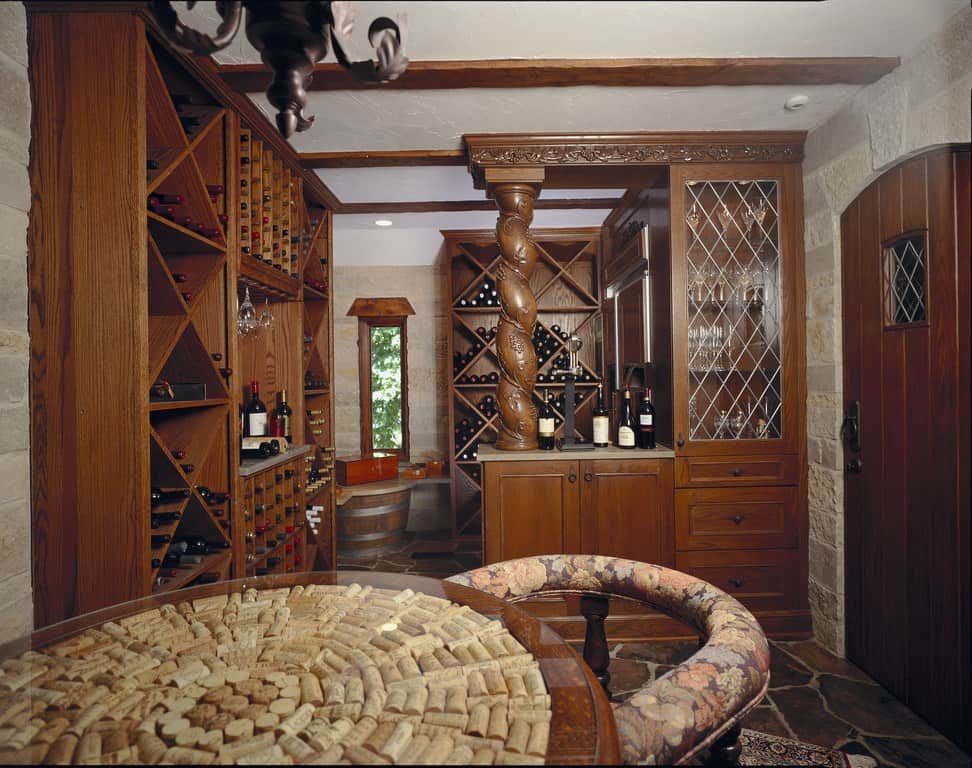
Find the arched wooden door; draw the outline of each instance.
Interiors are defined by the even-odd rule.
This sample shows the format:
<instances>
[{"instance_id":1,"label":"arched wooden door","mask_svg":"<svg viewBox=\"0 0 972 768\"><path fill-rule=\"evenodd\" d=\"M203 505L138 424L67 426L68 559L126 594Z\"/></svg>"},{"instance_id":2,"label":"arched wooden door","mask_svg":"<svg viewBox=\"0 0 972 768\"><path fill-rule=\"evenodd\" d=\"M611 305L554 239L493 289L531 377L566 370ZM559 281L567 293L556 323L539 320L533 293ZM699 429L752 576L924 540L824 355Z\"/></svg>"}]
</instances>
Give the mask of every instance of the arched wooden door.
<instances>
[{"instance_id":1,"label":"arched wooden door","mask_svg":"<svg viewBox=\"0 0 972 768\"><path fill-rule=\"evenodd\" d=\"M934 150L904 162L874 181L848 208L841 218L845 416L844 431L845 487L845 570L848 656L944 733L968 749L970 741L969 537L970 432L969 411L970 155L967 148Z\"/></svg>"}]
</instances>

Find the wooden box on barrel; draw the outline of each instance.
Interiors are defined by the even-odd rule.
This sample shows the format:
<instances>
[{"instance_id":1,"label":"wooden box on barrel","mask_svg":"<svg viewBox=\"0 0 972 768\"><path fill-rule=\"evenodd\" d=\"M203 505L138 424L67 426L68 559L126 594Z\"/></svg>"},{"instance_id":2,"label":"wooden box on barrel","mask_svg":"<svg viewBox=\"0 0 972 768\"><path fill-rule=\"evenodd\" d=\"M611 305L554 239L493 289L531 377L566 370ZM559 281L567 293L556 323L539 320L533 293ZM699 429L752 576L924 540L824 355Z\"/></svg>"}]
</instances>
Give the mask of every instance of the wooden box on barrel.
<instances>
[{"instance_id":1,"label":"wooden box on barrel","mask_svg":"<svg viewBox=\"0 0 972 768\"><path fill-rule=\"evenodd\" d=\"M359 455L338 457L335 461L337 483L342 486L348 486L398 478L398 458L396 454L375 453L370 455Z\"/></svg>"}]
</instances>

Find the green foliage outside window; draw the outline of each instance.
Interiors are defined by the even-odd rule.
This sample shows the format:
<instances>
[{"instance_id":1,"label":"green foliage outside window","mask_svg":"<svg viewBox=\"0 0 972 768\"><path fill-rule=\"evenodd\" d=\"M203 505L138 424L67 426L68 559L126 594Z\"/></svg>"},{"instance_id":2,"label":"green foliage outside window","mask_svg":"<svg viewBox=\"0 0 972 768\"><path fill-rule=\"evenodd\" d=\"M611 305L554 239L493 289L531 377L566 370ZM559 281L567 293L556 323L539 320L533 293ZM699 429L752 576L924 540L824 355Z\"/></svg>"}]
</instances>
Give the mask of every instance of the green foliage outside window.
<instances>
[{"instance_id":1,"label":"green foliage outside window","mask_svg":"<svg viewBox=\"0 0 972 768\"><path fill-rule=\"evenodd\" d=\"M402 367L401 328L394 326L372 326L371 330L371 376L373 449L402 449Z\"/></svg>"}]
</instances>

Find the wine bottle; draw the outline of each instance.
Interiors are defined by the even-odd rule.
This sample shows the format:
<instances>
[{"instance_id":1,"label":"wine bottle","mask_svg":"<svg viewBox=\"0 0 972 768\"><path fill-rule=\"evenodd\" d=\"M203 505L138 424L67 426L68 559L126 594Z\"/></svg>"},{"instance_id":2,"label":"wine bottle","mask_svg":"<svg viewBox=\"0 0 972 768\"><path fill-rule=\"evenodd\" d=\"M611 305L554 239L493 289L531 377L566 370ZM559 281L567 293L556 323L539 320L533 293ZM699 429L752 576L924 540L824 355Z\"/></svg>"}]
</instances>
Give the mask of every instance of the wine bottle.
<instances>
[{"instance_id":1,"label":"wine bottle","mask_svg":"<svg viewBox=\"0 0 972 768\"><path fill-rule=\"evenodd\" d=\"M257 380L251 382L251 398L245 409L246 419L246 436L250 437L267 436L267 408L259 397L259 386Z\"/></svg>"},{"instance_id":2,"label":"wine bottle","mask_svg":"<svg viewBox=\"0 0 972 768\"><path fill-rule=\"evenodd\" d=\"M654 417L655 417L655 409L650 399L650 388L646 387L643 399L638 408L638 447L642 449L654 449L656 445Z\"/></svg>"},{"instance_id":3,"label":"wine bottle","mask_svg":"<svg viewBox=\"0 0 972 768\"><path fill-rule=\"evenodd\" d=\"M596 403L592 414L593 428L593 443L594 447L608 447L610 440L609 415L604 403L603 392L603 385L599 384L598 389Z\"/></svg>"},{"instance_id":4,"label":"wine bottle","mask_svg":"<svg viewBox=\"0 0 972 768\"><path fill-rule=\"evenodd\" d=\"M544 394L544 402L541 408L538 421L538 448L542 450L553 450L555 446L555 425L554 414L549 402L549 394L545 389Z\"/></svg>"},{"instance_id":5,"label":"wine bottle","mask_svg":"<svg viewBox=\"0 0 972 768\"><path fill-rule=\"evenodd\" d=\"M617 431L617 447L626 449L635 447L635 425L631 410L631 398L630 389L625 389L623 403Z\"/></svg>"},{"instance_id":6,"label":"wine bottle","mask_svg":"<svg viewBox=\"0 0 972 768\"><path fill-rule=\"evenodd\" d=\"M171 536L168 534L163 534L161 535L155 535L151 536L151 547L154 549L160 548L171 541Z\"/></svg>"},{"instance_id":7,"label":"wine bottle","mask_svg":"<svg viewBox=\"0 0 972 768\"><path fill-rule=\"evenodd\" d=\"M286 390L281 390L279 394L280 400L279 406L275 409L274 418L276 419L280 433L290 444L293 440L292 433L292 410L286 401Z\"/></svg>"},{"instance_id":8,"label":"wine bottle","mask_svg":"<svg viewBox=\"0 0 972 768\"><path fill-rule=\"evenodd\" d=\"M153 507L167 503L179 502L190 496L190 491L186 488L169 490L165 490L155 487L151 487L151 506Z\"/></svg>"}]
</instances>

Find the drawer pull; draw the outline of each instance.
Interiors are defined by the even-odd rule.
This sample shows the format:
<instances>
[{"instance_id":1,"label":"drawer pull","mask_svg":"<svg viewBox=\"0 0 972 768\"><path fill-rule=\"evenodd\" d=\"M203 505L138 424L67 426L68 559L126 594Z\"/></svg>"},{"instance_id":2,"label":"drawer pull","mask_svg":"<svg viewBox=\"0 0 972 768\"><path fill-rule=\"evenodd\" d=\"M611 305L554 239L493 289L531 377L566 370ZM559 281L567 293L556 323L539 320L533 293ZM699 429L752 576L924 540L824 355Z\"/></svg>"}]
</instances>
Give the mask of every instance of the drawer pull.
<instances>
[{"instance_id":1,"label":"drawer pull","mask_svg":"<svg viewBox=\"0 0 972 768\"><path fill-rule=\"evenodd\" d=\"M734 523L738 525L745 520L745 516L741 515L734 515L728 518L728 519Z\"/></svg>"},{"instance_id":2,"label":"drawer pull","mask_svg":"<svg viewBox=\"0 0 972 768\"><path fill-rule=\"evenodd\" d=\"M589 466L585 468L584 480L587 482L592 482L593 476Z\"/></svg>"},{"instance_id":3,"label":"drawer pull","mask_svg":"<svg viewBox=\"0 0 972 768\"><path fill-rule=\"evenodd\" d=\"M742 468L736 467L731 470L731 474L735 477L739 477L743 475L744 471Z\"/></svg>"},{"instance_id":4,"label":"drawer pull","mask_svg":"<svg viewBox=\"0 0 972 768\"><path fill-rule=\"evenodd\" d=\"M577 476L574 470L572 469L569 474L568 479L570 483L575 483L577 479Z\"/></svg>"},{"instance_id":5,"label":"drawer pull","mask_svg":"<svg viewBox=\"0 0 972 768\"><path fill-rule=\"evenodd\" d=\"M744 582L742 579L736 578L730 578L728 581L729 585L737 589L743 586Z\"/></svg>"}]
</instances>

